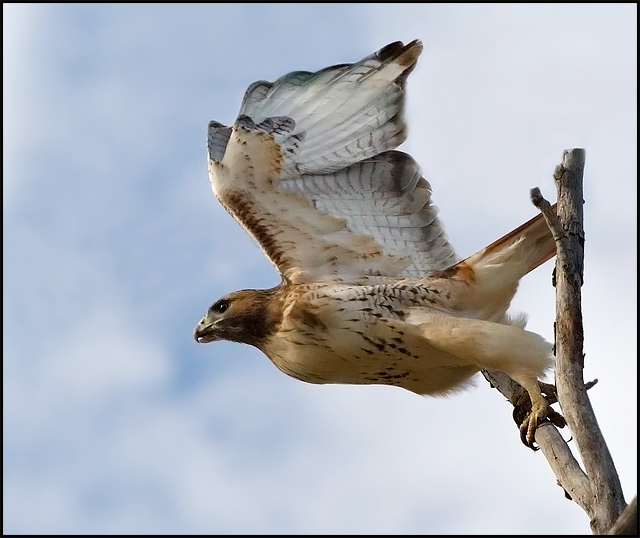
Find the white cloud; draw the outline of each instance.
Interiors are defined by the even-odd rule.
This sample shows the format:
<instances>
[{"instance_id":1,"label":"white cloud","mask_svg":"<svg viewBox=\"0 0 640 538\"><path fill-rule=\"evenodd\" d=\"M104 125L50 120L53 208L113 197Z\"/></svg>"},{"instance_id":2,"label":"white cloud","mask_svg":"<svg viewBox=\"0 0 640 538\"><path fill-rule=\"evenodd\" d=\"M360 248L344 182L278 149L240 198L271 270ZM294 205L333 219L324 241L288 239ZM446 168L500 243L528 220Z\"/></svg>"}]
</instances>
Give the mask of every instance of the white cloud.
<instances>
[{"instance_id":1,"label":"white cloud","mask_svg":"<svg viewBox=\"0 0 640 538\"><path fill-rule=\"evenodd\" d=\"M636 417L636 309L635 20L624 6L575 7L404 5L290 7L218 4L206 6L30 6L30 14L5 5L5 73L5 135L4 298L4 533L450 533L589 532L587 515L564 497L542 455L522 448L504 399L480 378L475 389L448 399L424 399L392 388L309 386L284 376L258 351L232 343L198 347L190 335L198 318L216 297L234 288L275 285L277 277L267 260L216 202L207 185L203 134L209 118L230 122L250 81L357 59L392 40L422 38L426 49L409 83L410 139L405 146L422 164L454 244L467 254L534 214L527 191L537 184L548 198L556 196L551 176L564 148L582 146L587 150L585 225L587 233L584 298L586 378L599 377L591 398L620 472L627 498L636 493ZM530 313L529 327L551 338L554 303L549 263L526 279L513 307Z\"/></svg>"}]
</instances>

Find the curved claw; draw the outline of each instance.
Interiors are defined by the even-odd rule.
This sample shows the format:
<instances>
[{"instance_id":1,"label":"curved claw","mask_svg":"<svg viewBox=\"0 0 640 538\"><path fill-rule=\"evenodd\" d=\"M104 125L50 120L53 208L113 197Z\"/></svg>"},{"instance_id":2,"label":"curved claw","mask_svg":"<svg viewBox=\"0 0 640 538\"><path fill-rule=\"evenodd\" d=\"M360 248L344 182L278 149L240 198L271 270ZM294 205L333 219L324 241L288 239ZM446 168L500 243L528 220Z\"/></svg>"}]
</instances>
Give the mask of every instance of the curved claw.
<instances>
[{"instance_id":1,"label":"curved claw","mask_svg":"<svg viewBox=\"0 0 640 538\"><path fill-rule=\"evenodd\" d=\"M523 443L534 451L539 450L539 447L535 445L535 433L539 425L545 421L550 414L550 410L553 411L548 403L545 404L547 405L541 404L534 406L520 425L520 436Z\"/></svg>"},{"instance_id":2,"label":"curved claw","mask_svg":"<svg viewBox=\"0 0 640 538\"><path fill-rule=\"evenodd\" d=\"M559 428L563 428L566 424L564 417L552 408L550 404L555 403L557 399L554 386L543 383L539 383L538 390L523 390L514 403L514 408L513 417L515 421L519 426L521 442L534 451L540 449L535 444L535 433L539 425L546 421L550 422ZM542 392L548 397L544 398L540 392ZM532 406L532 398L534 402Z\"/></svg>"}]
</instances>

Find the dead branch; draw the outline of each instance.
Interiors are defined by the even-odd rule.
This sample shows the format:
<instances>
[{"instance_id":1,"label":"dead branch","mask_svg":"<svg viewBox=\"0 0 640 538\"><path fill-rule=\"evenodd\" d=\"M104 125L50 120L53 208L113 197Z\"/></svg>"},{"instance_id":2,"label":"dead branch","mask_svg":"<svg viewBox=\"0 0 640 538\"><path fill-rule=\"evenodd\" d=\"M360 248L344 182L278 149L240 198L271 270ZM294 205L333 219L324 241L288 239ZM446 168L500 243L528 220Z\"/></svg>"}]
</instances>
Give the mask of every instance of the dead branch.
<instances>
[{"instance_id":1,"label":"dead branch","mask_svg":"<svg viewBox=\"0 0 640 538\"><path fill-rule=\"evenodd\" d=\"M608 531L607 534L612 535L625 535L638 536L638 519L637 496L636 496L620 515L618 519Z\"/></svg>"},{"instance_id":2,"label":"dead branch","mask_svg":"<svg viewBox=\"0 0 640 538\"><path fill-rule=\"evenodd\" d=\"M557 251L554 284L556 288L556 321L555 325L556 379L557 398L584 466L583 470L558 430L551 422L546 422L538 427L535 437L536 442L545 456L566 496L576 502L590 517L591 528L594 534L623 534L635 525L637 535L637 504L630 512L625 502L619 478L610 453L597 421L587 393L590 384L585 385L583 377L584 359L581 302L581 287L583 283L584 251L583 208L583 176L585 153L583 149L564 151L562 163L556 168L554 175L557 191L557 216L537 188L531 190L531 201L540 209L556 241ZM522 388L503 373L483 371L485 378L515 405Z\"/></svg>"}]
</instances>

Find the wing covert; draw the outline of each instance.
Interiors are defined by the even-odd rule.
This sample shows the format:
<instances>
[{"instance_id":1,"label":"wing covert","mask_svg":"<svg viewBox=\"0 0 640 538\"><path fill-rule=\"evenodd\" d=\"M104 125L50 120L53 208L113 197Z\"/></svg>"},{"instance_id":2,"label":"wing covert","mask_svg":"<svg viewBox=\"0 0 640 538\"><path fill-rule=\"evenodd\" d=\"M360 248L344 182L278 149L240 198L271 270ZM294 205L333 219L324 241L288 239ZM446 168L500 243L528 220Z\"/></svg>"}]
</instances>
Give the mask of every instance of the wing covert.
<instances>
[{"instance_id":1,"label":"wing covert","mask_svg":"<svg viewBox=\"0 0 640 538\"><path fill-rule=\"evenodd\" d=\"M407 154L397 151L389 151L331 174L304 175L282 181L280 185L285 190L298 193L313 202L315 209L332 216L346 219L346 228L355 233L371 236L381 247L384 255L407 259L409 263L395 276L418 277L448 267L459 260L452 246L448 241L443 227L438 217L437 207L431 203L431 185L423 178L418 164Z\"/></svg>"}]
</instances>

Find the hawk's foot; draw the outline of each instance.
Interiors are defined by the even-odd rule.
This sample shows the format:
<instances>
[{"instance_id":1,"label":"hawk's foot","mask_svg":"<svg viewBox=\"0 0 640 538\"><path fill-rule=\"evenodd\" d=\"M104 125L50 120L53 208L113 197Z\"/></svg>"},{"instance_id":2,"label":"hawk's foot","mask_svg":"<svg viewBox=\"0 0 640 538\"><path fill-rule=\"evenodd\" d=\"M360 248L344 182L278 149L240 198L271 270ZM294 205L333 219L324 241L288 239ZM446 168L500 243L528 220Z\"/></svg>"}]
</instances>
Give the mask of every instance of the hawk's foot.
<instances>
[{"instance_id":1,"label":"hawk's foot","mask_svg":"<svg viewBox=\"0 0 640 538\"><path fill-rule=\"evenodd\" d=\"M554 385L539 382L535 390L522 390L513 403L514 405L513 417L515 421L519 426L521 439L524 444L533 450L539 450L535 443L535 433L539 425L547 421L560 428L565 426L566 422L563 416L551 407L551 403L557 402L556 390ZM547 397L546 399L542 394L543 392Z\"/></svg>"}]
</instances>

